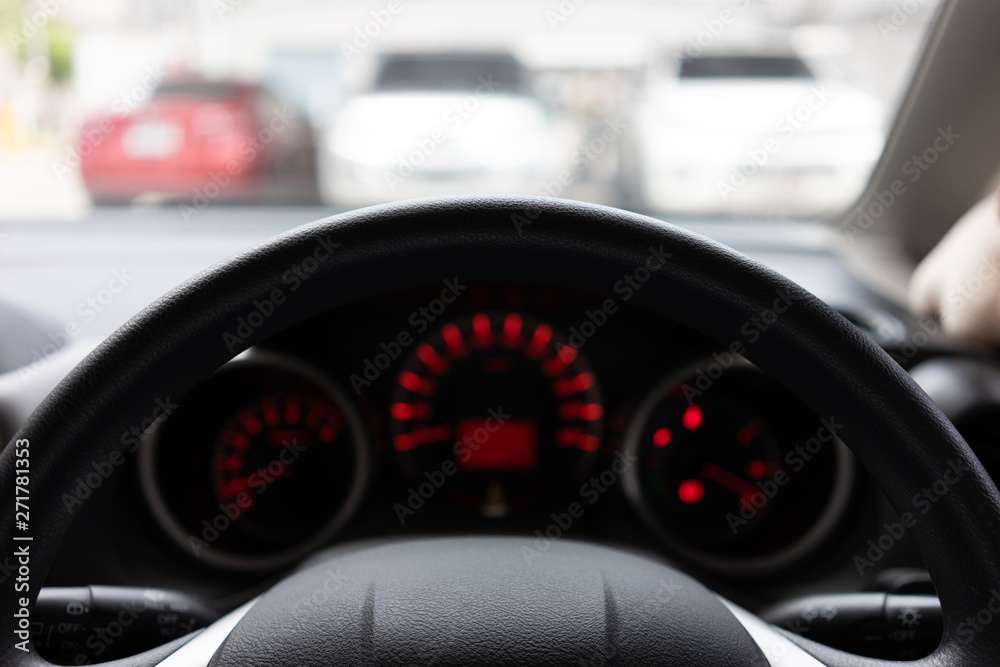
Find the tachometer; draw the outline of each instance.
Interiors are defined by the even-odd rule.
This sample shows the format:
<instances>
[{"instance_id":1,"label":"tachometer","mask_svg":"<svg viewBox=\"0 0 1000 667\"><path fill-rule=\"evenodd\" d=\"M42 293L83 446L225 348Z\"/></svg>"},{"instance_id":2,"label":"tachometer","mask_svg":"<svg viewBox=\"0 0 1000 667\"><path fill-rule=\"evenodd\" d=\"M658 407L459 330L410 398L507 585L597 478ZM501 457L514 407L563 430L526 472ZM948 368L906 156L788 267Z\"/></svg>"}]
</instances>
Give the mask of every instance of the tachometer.
<instances>
[{"instance_id":1,"label":"tachometer","mask_svg":"<svg viewBox=\"0 0 1000 667\"><path fill-rule=\"evenodd\" d=\"M231 569L268 569L290 563L330 539L345 523L359 503L367 481L371 454L363 423L350 399L335 383L313 369L282 355L254 352L231 361L183 397L179 410L147 431L139 457L144 489L154 514L171 538L185 551L203 562Z\"/></svg>"},{"instance_id":2,"label":"tachometer","mask_svg":"<svg viewBox=\"0 0 1000 667\"><path fill-rule=\"evenodd\" d=\"M337 441L344 438L345 419L341 408L327 396L308 387L272 391L238 406L217 437L213 450L211 472L214 493L219 502L240 509L240 521L234 521L233 528L260 540L293 539L297 533L309 529L310 520L304 518L303 508L320 500L326 500L326 512L334 512L347 485L341 484L330 496L317 494L337 472L352 469L353 451Z\"/></svg>"},{"instance_id":3,"label":"tachometer","mask_svg":"<svg viewBox=\"0 0 1000 667\"><path fill-rule=\"evenodd\" d=\"M579 351L550 325L517 312L480 312L451 321L421 342L398 376L390 405L392 445L404 470L411 478L446 475L448 492L488 516L501 516L528 504L545 493L548 481L574 482L586 476L600 451L604 408L595 375Z\"/></svg>"}]
</instances>

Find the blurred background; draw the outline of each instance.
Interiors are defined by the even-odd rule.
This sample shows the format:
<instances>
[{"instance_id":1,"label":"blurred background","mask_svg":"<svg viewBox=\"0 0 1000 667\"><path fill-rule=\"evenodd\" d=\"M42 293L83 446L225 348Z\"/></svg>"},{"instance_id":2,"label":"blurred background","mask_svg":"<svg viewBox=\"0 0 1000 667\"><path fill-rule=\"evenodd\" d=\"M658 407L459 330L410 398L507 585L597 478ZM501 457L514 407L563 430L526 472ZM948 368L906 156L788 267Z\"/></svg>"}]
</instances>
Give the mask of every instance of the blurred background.
<instances>
[{"instance_id":1,"label":"blurred background","mask_svg":"<svg viewBox=\"0 0 1000 667\"><path fill-rule=\"evenodd\" d=\"M938 8L936 0L502 0L377 0L368 2L285 0L0 0L0 221L84 221L125 207L169 212L180 223L195 224L207 208L236 210L244 206L318 206L335 210L417 196L479 192L501 192L566 197L661 214L713 218L813 218L833 215L857 198L877 159L926 31Z\"/></svg>"}]
</instances>

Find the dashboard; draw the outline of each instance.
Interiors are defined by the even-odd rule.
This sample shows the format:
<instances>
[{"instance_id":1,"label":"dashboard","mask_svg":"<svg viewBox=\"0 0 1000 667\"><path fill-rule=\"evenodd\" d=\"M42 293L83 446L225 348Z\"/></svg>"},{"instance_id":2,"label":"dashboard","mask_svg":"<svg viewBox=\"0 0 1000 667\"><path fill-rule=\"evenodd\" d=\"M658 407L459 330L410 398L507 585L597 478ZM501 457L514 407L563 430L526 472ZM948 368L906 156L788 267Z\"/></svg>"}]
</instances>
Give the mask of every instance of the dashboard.
<instances>
[{"instance_id":1,"label":"dashboard","mask_svg":"<svg viewBox=\"0 0 1000 667\"><path fill-rule=\"evenodd\" d=\"M668 560L740 604L756 610L793 595L866 589L890 568L921 566L909 537L859 573L855 559L896 515L839 439L836 415L816 415L794 395L742 358L757 338L767 335L768 313L743 327L741 338L724 345L636 305L628 296L642 281L597 295L539 284L479 282L445 275L439 281L337 308L268 339L200 380L185 396L164 398L164 416L141 435L122 469L90 492L46 585L137 584L189 591L227 609L253 596L317 551L370 541L426 535L473 534L534 536L529 562L560 538L612 544ZM783 230L721 225L705 231L797 280L836 308L912 371L991 467L992 429L1000 388L995 362L981 351L949 341L855 280L821 235L798 225ZM0 375L0 421L8 435L41 396L44 382L24 379L24 368ZM198 231L206 241L187 260L191 266L234 251L253 234L265 239L277 229L246 225L243 237L206 226ZM127 298L142 302L183 279L186 266L158 266L157 284L143 283ZM125 236L140 246L174 241L160 229L141 228ZM28 369L57 378L66 372L56 354ZM101 231L90 231L75 244L100 243Z\"/></svg>"}]
</instances>

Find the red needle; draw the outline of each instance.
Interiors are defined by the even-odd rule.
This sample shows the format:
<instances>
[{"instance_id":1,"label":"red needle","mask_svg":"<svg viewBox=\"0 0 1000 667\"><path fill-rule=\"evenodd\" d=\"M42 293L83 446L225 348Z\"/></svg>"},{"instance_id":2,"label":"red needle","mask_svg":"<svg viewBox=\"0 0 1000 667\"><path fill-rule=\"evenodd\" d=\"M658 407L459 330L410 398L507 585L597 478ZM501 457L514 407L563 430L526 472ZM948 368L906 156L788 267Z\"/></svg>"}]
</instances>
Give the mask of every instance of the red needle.
<instances>
[{"instance_id":1,"label":"red needle","mask_svg":"<svg viewBox=\"0 0 1000 667\"><path fill-rule=\"evenodd\" d=\"M753 495L758 490L754 485L737 475L713 463L705 463L702 467L701 472L703 477L718 484L743 497L748 497Z\"/></svg>"}]
</instances>

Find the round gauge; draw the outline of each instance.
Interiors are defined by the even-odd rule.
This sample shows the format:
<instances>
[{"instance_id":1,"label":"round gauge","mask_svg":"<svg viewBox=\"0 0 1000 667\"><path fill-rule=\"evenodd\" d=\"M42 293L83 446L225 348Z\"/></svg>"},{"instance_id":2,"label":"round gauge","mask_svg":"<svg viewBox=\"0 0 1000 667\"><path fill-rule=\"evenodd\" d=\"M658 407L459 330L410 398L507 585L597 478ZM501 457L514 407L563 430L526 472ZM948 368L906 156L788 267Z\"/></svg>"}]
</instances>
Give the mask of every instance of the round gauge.
<instances>
[{"instance_id":1,"label":"round gauge","mask_svg":"<svg viewBox=\"0 0 1000 667\"><path fill-rule=\"evenodd\" d=\"M234 522L233 527L258 539L268 541L296 538L297 534L309 529L310 520L299 521L304 515L299 509L316 501L316 489L324 489L330 470L351 470L352 450L337 443L344 427L344 416L338 405L325 395L304 387L293 389L281 389L253 399L238 407L216 439L213 449L211 471L214 494L220 503L234 504L242 510L240 521ZM339 493L321 497L328 511L334 511L342 500L342 485ZM266 493L266 486L285 479L273 488L281 493Z\"/></svg>"},{"instance_id":2,"label":"round gauge","mask_svg":"<svg viewBox=\"0 0 1000 667\"><path fill-rule=\"evenodd\" d=\"M749 363L741 360L724 371L714 358L669 377L643 401L627 429L623 443L626 452L637 457L638 463L626 472L624 488L646 523L676 552L720 572L764 573L785 567L819 545L828 536L845 510L850 497L854 466L852 456L836 436L840 426L833 421L817 419L804 404Z\"/></svg>"},{"instance_id":3,"label":"round gauge","mask_svg":"<svg viewBox=\"0 0 1000 667\"><path fill-rule=\"evenodd\" d=\"M514 312L481 312L449 322L418 345L398 376L390 406L392 444L404 472L414 479L441 472L447 476L447 492L486 516L503 516L535 501L552 488L552 480L568 484L586 478L600 451L604 409L594 373L578 350L548 324Z\"/></svg>"},{"instance_id":4,"label":"round gauge","mask_svg":"<svg viewBox=\"0 0 1000 667\"><path fill-rule=\"evenodd\" d=\"M174 415L146 432L140 458L143 486L154 513L171 537L187 552L209 564L246 570L274 568L293 561L330 539L348 519L360 501L368 473L370 452L362 422L347 396L326 377L290 359L272 354L252 353L232 361L186 395Z\"/></svg>"}]
</instances>

